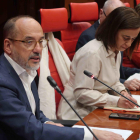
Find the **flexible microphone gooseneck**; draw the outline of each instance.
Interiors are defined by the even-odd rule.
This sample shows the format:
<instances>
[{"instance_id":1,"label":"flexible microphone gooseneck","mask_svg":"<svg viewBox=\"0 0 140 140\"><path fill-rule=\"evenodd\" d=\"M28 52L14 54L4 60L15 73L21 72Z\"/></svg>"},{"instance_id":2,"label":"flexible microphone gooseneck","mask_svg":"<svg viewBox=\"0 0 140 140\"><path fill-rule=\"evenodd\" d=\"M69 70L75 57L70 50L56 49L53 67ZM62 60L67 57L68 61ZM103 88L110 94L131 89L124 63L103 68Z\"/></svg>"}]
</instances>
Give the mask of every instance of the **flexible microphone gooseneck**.
<instances>
[{"instance_id":1,"label":"flexible microphone gooseneck","mask_svg":"<svg viewBox=\"0 0 140 140\"><path fill-rule=\"evenodd\" d=\"M60 89L54 79L50 76L48 76L47 79L51 86L62 96L71 108L76 114L84 124L92 134L95 138L97 140L98 140L98 139L92 131L85 122L76 111L68 101L62 93Z\"/></svg>"},{"instance_id":2,"label":"flexible microphone gooseneck","mask_svg":"<svg viewBox=\"0 0 140 140\"><path fill-rule=\"evenodd\" d=\"M134 104L139 107L140 107L140 105L139 105L125 96L115 90L104 83L95 77L92 73L87 71L88 70L84 70L84 74L89 77L96 80L109 88L120 95Z\"/></svg>"}]
</instances>

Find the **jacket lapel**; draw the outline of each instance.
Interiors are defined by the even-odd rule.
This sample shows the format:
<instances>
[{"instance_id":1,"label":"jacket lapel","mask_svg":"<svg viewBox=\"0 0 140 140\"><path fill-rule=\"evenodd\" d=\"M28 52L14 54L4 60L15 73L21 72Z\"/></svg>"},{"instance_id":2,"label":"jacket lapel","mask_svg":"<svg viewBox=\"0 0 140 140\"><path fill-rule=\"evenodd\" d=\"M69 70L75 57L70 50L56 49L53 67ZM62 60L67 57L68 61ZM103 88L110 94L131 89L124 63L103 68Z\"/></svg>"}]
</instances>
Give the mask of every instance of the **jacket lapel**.
<instances>
[{"instance_id":1,"label":"jacket lapel","mask_svg":"<svg viewBox=\"0 0 140 140\"><path fill-rule=\"evenodd\" d=\"M35 114L38 120L40 118L39 113L40 108L39 110L40 106L39 108L40 102L39 101L38 92L35 81L33 81L31 85L31 89L36 103L36 110Z\"/></svg>"},{"instance_id":2,"label":"jacket lapel","mask_svg":"<svg viewBox=\"0 0 140 140\"><path fill-rule=\"evenodd\" d=\"M31 111L30 103L29 103L25 90L23 85L22 82L17 74L13 68L3 54L2 56L1 54L0 61L0 66L1 64L3 68L7 71L8 71L9 75L13 80L14 78L14 82L17 84L14 86L17 86L19 91L20 94L21 92L20 96L23 98L19 99L23 101L21 102L26 102L27 109L30 111Z\"/></svg>"}]
</instances>

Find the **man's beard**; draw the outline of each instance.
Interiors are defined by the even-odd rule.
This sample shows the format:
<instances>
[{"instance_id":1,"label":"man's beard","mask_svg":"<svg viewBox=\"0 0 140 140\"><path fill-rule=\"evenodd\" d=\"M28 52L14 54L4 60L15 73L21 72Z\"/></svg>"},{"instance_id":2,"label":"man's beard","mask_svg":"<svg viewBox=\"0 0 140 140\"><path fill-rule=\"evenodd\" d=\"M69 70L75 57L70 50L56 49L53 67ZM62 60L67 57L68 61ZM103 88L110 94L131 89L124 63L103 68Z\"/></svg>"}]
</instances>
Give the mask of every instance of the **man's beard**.
<instances>
[{"instance_id":1,"label":"man's beard","mask_svg":"<svg viewBox=\"0 0 140 140\"><path fill-rule=\"evenodd\" d=\"M14 50L13 51L13 57L12 57L15 62L17 63L23 68L27 70L37 70L39 67L39 62L38 65L32 66L28 65L30 64L28 63L31 58L31 57L35 56L39 56L41 58L39 53L35 53L29 56L27 63L21 56L21 55Z\"/></svg>"}]
</instances>

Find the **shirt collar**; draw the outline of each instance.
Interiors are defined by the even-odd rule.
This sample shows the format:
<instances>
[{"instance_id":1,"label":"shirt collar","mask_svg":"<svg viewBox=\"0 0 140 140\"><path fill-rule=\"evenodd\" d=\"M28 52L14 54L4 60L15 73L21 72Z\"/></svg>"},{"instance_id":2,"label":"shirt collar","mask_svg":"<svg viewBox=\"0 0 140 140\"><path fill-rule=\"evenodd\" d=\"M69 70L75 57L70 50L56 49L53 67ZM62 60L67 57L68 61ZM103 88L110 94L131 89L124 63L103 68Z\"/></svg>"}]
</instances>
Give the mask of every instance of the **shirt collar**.
<instances>
[{"instance_id":1,"label":"shirt collar","mask_svg":"<svg viewBox=\"0 0 140 140\"><path fill-rule=\"evenodd\" d=\"M118 55L118 53L113 52L111 48L109 46L108 49L108 53L107 51L105 47L106 46L103 47L106 57L113 56L115 57L117 53Z\"/></svg>"},{"instance_id":2,"label":"shirt collar","mask_svg":"<svg viewBox=\"0 0 140 140\"><path fill-rule=\"evenodd\" d=\"M5 53L4 54L4 55L8 61L12 66L18 75L20 75L25 72L27 73L25 69L24 69L12 59ZM37 74L36 70L31 70L28 74L33 77L35 77Z\"/></svg>"}]
</instances>

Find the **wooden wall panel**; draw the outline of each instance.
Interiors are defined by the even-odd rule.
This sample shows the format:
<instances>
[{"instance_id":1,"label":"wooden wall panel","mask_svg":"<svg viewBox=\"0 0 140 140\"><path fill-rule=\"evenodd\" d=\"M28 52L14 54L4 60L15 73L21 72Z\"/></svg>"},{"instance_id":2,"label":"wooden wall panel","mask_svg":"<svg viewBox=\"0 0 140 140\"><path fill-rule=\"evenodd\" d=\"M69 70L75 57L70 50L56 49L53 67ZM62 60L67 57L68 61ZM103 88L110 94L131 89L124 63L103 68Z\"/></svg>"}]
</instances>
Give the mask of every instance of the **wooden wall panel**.
<instances>
[{"instance_id":1,"label":"wooden wall panel","mask_svg":"<svg viewBox=\"0 0 140 140\"><path fill-rule=\"evenodd\" d=\"M48 8L48 9L52 8L56 8L65 7L64 2L65 4L65 0L1 0L0 7L0 55L3 51L2 47L3 45L3 31L2 33L3 27L4 25L7 20L12 17L19 15L29 15L35 18L36 19L38 19L38 10L41 8ZM60 38L60 35L57 33L55 33L56 37Z\"/></svg>"},{"instance_id":2,"label":"wooden wall panel","mask_svg":"<svg viewBox=\"0 0 140 140\"><path fill-rule=\"evenodd\" d=\"M135 0L120 0L125 3L126 2L128 2L133 9L135 6L134 2L135 4Z\"/></svg>"},{"instance_id":3,"label":"wooden wall panel","mask_svg":"<svg viewBox=\"0 0 140 140\"><path fill-rule=\"evenodd\" d=\"M2 53L3 39L2 32L3 26L8 19L15 16L23 14L30 15L37 19L38 15L38 10L41 8L53 8L66 7L69 14L69 6L68 6L70 2L75 2L79 3L90 2L96 1L98 4L99 8L102 8L103 5L106 0L2 0L0 6L0 47L0 54ZM135 0L122 0L122 2L129 2L132 8L133 7L135 6ZM55 37L61 38L60 37L60 35L56 33L55 32Z\"/></svg>"}]
</instances>

